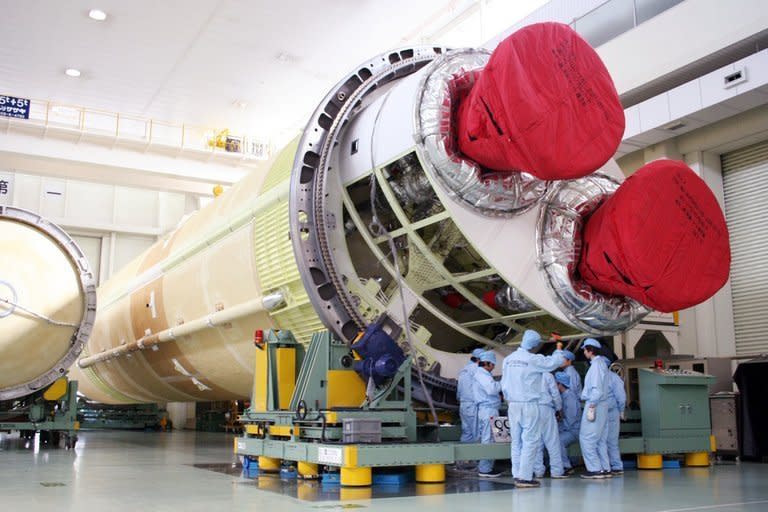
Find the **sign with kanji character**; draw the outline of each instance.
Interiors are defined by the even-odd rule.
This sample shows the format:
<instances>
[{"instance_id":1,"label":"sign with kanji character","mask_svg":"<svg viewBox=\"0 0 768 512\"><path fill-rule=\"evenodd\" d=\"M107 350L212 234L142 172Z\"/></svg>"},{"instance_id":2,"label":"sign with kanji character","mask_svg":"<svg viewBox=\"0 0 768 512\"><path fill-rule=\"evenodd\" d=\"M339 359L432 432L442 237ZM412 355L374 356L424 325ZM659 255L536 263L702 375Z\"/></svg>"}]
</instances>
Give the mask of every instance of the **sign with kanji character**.
<instances>
[{"instance_id":1,"label":"sign with kanji character","mask_svg":"<svg viewBox=\"0 0 768 512\"><path fill-rule=\"evenodd\" d=\"M0 205L12 205L13 195L14 176L12 173L8 173L0 171Z\"/></svg>"},{"instance_id":2,"label":"sign with kanji character","mask_svg":"<svg viewBox=\"0 0 768 512\"><path fill-rule=\"evenodd\" d=\"M5 95L0 95L0 116L23 119L29 119L30 109L30 99L18 98Z\"/></svg>"}]
</instances>

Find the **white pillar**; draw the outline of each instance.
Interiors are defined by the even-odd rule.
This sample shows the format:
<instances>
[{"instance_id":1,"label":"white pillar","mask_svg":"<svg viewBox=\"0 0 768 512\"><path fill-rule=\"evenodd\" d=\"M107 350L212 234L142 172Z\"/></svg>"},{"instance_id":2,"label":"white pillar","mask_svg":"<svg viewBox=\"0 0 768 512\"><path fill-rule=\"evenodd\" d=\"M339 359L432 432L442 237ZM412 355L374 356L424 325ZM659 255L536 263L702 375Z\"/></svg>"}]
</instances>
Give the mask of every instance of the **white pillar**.
<instances>
[{"instance_id":1,"label":"white pillar","mask_svg":"<svg viewBox=\"0 0 768 512\"><path fill-rule=\"evenodd\" d=\"M620 335L621 341L624 348L624 359L633 359L635 356L635 348L640 339L645 331L644 329L635 328L625 332Z\"/></svg>"},{"instance_id":2,"label":"white pillar","mask_svg":"<svg viewBox=\"0 0 768 512\"><path fill-rule=\"evenodd\" d=\"M679 343L681 352L690 353L698 357L735 356L735 336L731 287L729 282L710 299L701 304L680 312L680 338ZM721 164L719 155L708 152L695 151L685 155L685 161L710 187L724 210L724 202Z\"/></svg>"},{"instance_id":3,"label":"white pillar","mask_svg":"<svg viewBox=\"0 0 768 512\"><path fill-rule=\"evenodd\" d=\"M194 429L195 425L195 402L170 402L166 404L166 409L175 429Z\"/></svg>"}]
</instances>

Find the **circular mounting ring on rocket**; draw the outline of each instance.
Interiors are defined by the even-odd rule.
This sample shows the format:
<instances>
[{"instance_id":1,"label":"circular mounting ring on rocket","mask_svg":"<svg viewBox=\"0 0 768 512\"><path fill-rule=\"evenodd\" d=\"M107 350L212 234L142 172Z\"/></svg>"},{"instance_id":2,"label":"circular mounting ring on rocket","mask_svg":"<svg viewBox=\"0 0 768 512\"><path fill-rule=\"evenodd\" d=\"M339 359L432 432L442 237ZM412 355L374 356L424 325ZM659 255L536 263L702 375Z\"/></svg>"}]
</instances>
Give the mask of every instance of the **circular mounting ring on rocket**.
<instances>
[{"instance_id":1,"label":"circular mounting ring on rocket","mask_svg":"<svg viewBox=\"0 0 768 512\"><path fill-rule=\"evenodd\" d=\"M601 173L596 173L576 180L558 182L547 197L545 206L541 209L536 229L536 242L538 265L543 270L547 287L558 306L573 324L586 332L596 335L613 335L632 327L650 312L649 308L628 297L604 294L578 279L575 273L581 252L582 230L585 220L609 197L619 188L619 181Z\"/></svg>"},{"instance_id":2,"label":"circular mounting ring on rocket","mask_svg":"<svg viewBox=\"0 0 768 512\"><path fill-rule=\"evenodd\" d=\"M302 281L313 306L324 325L350 344L366 324L352 300L337 269L332 247L328 243L328 231L329 213L326 208L326 176L334 170L329 166L332 151L345 126L357 112L357 108L368 94L388 83L414 73L443 53L444 49L440 47L425 46L407 48L379 55L364 63L337 84L326 96L312 115L298 146L291 176L289 202L290 236Z\"/></svg>"},{"instance_id":3,"label":"circular mounting ring on rocket","mask_svg":"<svg viewBox=\"0 0 768 512\"><path fill-rule=\"evenodd\" d=\"M535 206L548 190L549 183L525 172L497 172L488 170L459 152L455 131L456 125L455 119L460 98L471 90L479 74L487 63L491 54L486 51L466 49L453 51L433 63L421 82L415 114L415 132L419 140L419 150L427 172L436 177L453 199L487 216L496 217L512 217L523 213Z\"/></svg>"},{"instance_id":4,"label":"circular mounting ring on rocket","mask_svg":"<svg viewBox=\"0 0 768 512\"><path fill-rule=\"evenodd\" d=\"M82 293L83 315L71 339L70 346L65 355L61 358L44 374L30 381L0 390L0 400L6 400L24 396L47 386L66 373L79 356L90 336L95 320L97 299L95 278L86 257L75 241L61 228L32 212L20 208L0 206L0 217L9 218L20 223L26 224L42 232L56 242L71 260L78 275Z\"/></svg>"}]
</instances>

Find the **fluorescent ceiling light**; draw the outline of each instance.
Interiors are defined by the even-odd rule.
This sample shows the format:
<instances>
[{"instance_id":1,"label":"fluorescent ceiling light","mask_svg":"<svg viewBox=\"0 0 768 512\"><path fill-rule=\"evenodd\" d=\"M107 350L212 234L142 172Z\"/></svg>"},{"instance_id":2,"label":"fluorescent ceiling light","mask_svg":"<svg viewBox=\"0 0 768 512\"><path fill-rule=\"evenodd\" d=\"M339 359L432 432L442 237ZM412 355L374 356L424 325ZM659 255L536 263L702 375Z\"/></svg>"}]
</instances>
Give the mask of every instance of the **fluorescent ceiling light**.
<instances>
[{"instance_id":1,"label":"fluorescent ceiling light","mask_svg":"<svg viewBox=\"0 0 768 512\"><path fill-rule=\"evenodd\" d=\"M89 17L94 20L98 21L102 21L106 20L107 16L107 15L104 11L97 9L91 9L88 14Z\"/></svg>"},{"instance_id":2,"label":"fluorescent ceiling light","mask_svg":"<svg viewBox=\"0 0 768 512\"><path fill-rule=\"evenodd\" d=\"M81 72L77 69L73 68L69 68L65 70L65 74L70 77L79 77L81 76Z\"/></svg>"}]
</instances>

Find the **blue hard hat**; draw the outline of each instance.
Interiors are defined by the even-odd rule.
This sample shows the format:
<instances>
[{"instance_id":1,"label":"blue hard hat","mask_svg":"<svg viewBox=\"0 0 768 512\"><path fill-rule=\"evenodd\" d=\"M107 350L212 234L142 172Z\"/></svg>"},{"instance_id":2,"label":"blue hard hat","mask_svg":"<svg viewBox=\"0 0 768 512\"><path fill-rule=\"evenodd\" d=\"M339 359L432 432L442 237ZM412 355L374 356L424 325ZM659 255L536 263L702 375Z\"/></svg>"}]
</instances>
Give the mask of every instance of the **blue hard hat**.
<instances>
[{"instance_id":1,"label":"blue hard hat","mask_svg":"<svg viewBox=\"0 0 768 512\"><path fill-rule=\"evenodd\" d=\"M563 356L567 359L571 361L574 361L575 359L575 354L569 350L564 350L563 352Z\"/></svg>"},{"instance_id":2,"label":"blue hard hat","mask_svg":"<svg viewBox=\"0 0 768 512\"><path fill-rule=\"evenodd\" d=\"M601 344L599 342L592 338L588 338L582 343L582 348L589 346L599 349L601 348Z\"/></svg>"},{"instance_id":3,"label":"blue hard hat","mask_svg":"<svg viewBox=\"0 0 768 512\"><path fill-rule=\"evenodd\" d=\"M477 358L479 359L481 355L485 352L485 350L480 348L477 348L471 351L471 357Z\"/></svg>"},{"instance_id":4,"label":"blue hard hat","mask_svg":"<svg viewBox=\"0 0 768 512\"><path fill-rule=\"evenodd\" d=\"M564 372L558 372L556 373L555 374L555 380L560 384L561 384L566 387L570 388L571 383L570 382L570 377Z\"/></svg>"},{"instance_id":5,"label":"blue hard hat","mask_svg":"<svg viewBox=\"0 0 768 512\"><path fill-rule=\"evenodd\" d=\"M481 354L480 358L479 358L481 362L490 362L494 364L495 366L496 362L496 356L494 352L490 351L486 351Z\"/></svg>"},{"instance_id":6,"label":"blue hard hat","mask_svg":"<svg viewBox=\"0 0 768 512\"><path fill-rule=\"evenodd\" d=\"M533 330L526 330L523 335L521 346L523 349L530 350L538 346L541 342L541 337L539 333Z\"/></svg>"}]
</instances>

